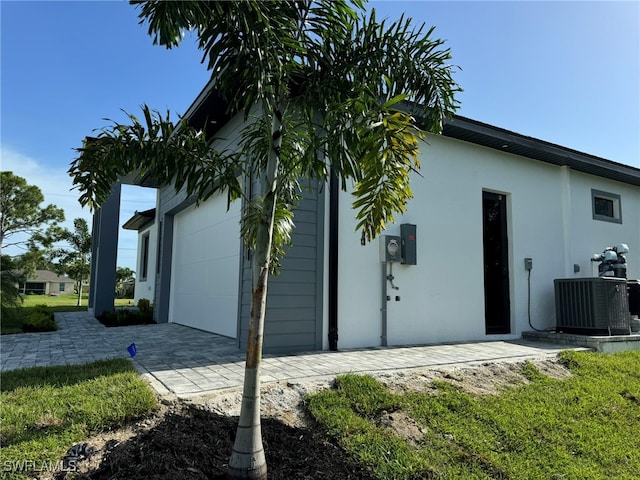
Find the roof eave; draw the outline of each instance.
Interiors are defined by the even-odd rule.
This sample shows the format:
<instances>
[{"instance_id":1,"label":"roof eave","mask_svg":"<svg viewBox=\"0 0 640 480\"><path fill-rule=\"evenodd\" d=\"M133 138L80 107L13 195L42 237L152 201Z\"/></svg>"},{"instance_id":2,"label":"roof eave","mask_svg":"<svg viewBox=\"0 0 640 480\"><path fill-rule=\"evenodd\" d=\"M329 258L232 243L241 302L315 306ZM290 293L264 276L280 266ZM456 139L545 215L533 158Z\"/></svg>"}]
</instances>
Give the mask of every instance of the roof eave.
<instances>
[{"instance_id":1,"label":"roof eave","mask_svg":"<svg viewBox=\"0 0 640 480\"><path fill-rule=\"evenodd\" d=\"M443 131L443 135L449 137L506 152L560 166L567 166L574 170L611 179L633 185L640 186L640 169L627 165L619 163L531 137L526 136L464 117L455 115L453 119L446 122Z\"/></svg>"},{"instance_id":2,"label":"roof eave","mask_svg":"<svg viewBox=\"0 0 640 480\"><path fill-rule=\"evenodd\" d=\"M129 230L139 231L155 221L155 208L147 210L140 212L136 211L132 217L123 224L122 228Z\"/></svg>"}]
</instances>

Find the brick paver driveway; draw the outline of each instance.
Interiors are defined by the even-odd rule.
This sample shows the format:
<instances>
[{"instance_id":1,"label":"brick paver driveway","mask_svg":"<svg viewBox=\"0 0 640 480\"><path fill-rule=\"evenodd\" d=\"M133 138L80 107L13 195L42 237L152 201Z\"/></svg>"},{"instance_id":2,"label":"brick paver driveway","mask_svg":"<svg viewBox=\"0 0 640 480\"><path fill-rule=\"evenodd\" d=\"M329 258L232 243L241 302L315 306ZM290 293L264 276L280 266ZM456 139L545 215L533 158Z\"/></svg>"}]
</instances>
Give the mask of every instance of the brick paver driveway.
<instances>
[{"instance_id":1,"label":"brick paver driveway","mask_svg":"<svg viewBox=\"0 0 640 480\"><path fill-rule=\"evenodd\" d=\"M0 340L1 371L38 366L76 364L110 358L131 358L126 348L134 342L137 346L137 355L132 359L136 368L147 377L160 394L173 393L180 396L188 396L209 391L243 385L244 355L236 346L235 340L172 323L168 324L107 328L86 312L56 313L60 329L55 332L4 335ZM539 342L523 341L511 342L493 341L463 344L357 349L338 352L311 352L292 355L265 355L262 367L262 382L268 382L330 376L352 372L371 372L422 367L439 367L486 362L507 361L551 357L567 347Z\"/></svg>"}]
</instances>

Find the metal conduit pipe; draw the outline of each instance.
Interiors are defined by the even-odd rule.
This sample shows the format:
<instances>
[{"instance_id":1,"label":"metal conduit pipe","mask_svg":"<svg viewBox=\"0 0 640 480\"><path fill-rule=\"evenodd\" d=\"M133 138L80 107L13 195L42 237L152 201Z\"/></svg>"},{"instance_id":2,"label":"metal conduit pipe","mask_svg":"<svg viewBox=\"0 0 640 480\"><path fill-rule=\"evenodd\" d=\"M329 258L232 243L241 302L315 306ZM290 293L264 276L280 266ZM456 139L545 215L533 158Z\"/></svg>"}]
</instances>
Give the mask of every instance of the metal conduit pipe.
<instances>
[{"instance_id":1,"label":"metal conduit pipe","mask_svg":"<svg viewBox=\"0 0 640 480\"><path fill-rule=\"evenodd\" d=\"M381 265L382 273L381 277L382 283L382 302L381 311L382 315L381 342L381 346L386 347L387 345L387 309L388 297L387 284L388 280L387 271L387 263L382 261Z\"/></svg>"},{"instance_id":2,"label":"metal conduit pipe","mask_svg":"<svg viewBox=\"0 0 640 480\"><path fill-rule=\"evenodd\" d=\"M332 351L338 351L338 272L339 234L338 229L339 197L339 190L338 177L332 169L330 176L329 195L329 263L328 267L329 271L328 294L328 333L329 349Z\"/></svg>"}]
</instances>

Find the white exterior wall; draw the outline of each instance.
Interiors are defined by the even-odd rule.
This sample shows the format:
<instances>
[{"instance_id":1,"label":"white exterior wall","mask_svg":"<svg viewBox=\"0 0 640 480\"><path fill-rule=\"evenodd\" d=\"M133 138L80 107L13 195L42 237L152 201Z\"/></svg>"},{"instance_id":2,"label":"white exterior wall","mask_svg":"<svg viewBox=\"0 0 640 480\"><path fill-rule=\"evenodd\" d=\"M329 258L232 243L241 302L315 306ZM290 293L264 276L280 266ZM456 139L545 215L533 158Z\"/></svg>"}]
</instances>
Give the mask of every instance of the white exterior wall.
<instances>
[{"instance_id":1,"label":"white exterior wall","mask_svg":"<svg viewBox=\"0 0 640 480\"><path fill-rule=\"evenodd\" d=\"M574 263L580 265L580 272L574 276L581 277L597 276L597 267L598 263L590 262L592 254L602 252L605 247L625 243L629 246L630 251L626 255L628 268L627 277L631 279L640 278L640 188L630 185L577 172L571 172L571 229L573 233L569 256L572 273ZM614 223L593 219L591 200L591 193L592 189L620 195L622 224Z\"/></svg>"},{"instance_id":2,"label":"white exterior wall","mask_svg":"<svg viewBox=\"0 0 640 480\"><path fill-rule=\"evenodd\" d=\"M241 201L234 201L227 212L227 197L225 193L216 195L197 207L194 205L175 215L174 228L170 307L169 305L169 321L235 338L237 334L239 270Z\"/></svg>"},{"instance_id":3,"label":"white exterior wall","mask_svg":"<svg viewBox=\"0 0 640 480\"><path fill-rule=\"evenodd\" d=\"M392 299L388 303L388 345L520 338L523 331L529 331L527 308L527 272L524 268L524 257L533 258L531 277L531 314L533 327L546 328L555 326L555 316L553 279L573 275L573 263L589 264L590 255L613 243L626 242L632 250L628 257L631 272L638 276L639 188L571 171L563 168L445 137L430 135L422 150L422 177L415 175L411 184L414 195L405 215L396 218L396 223L388 226L386 234L399 236L401 223L417 224L417 266L393 265L394 282L401 290L387 290ZM339 348L374 346L381 344L382 275L378 240L364 247L360 245L360 233L355 231L354 212L349 207L353 199L349 193L342 193L340 199L339 306ZM506 194L509 252L511 333L507 335L485 335L482 190ZM591 188L622 194L622 225L593 220L591 210ZM583 266L580 275L591 271Z\"/></svg>"},{"instance_id":4,"label":"white exterior wall","mask_svg":"<svg viewBox=\"0 0 640 480\"><path fill-rule=\"evenodd\" d=\"M134 304L137 305L138 301L143 298L149 300L153 303L155 296L155 292L157 265L157 246L158 242L157 233L157 227L156 222L143 229L138 232L137 263L134 296ZM143 252L143 239L148 233L149 237L149 242L148 261L147 276L144 280L140 278L143 270L142 266L143 262L142 256Z\"/></svg>"}]
</instances>

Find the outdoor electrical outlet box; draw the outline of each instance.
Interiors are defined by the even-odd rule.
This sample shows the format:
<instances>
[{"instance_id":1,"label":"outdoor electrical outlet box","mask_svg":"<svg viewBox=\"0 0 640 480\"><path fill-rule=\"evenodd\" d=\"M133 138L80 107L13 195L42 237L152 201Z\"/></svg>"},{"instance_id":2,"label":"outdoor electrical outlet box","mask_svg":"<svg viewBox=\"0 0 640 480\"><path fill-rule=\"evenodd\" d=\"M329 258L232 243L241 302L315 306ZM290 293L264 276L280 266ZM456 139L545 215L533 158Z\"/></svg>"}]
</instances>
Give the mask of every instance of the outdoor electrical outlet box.
<instances>
[{"instance_id":1,"label":"outdoor electrical outlet box","mask_svg":"<svg viewBox=\"0 0 640 480\"><path fill-rule=\"evenodd\" d=\"M412 224L400 224L401 236L401 250L402 264L409 265L417 265L416 229L416 225Z\"/></svg>"},{"instance_id":2,"label":"outdoor electrical outlet box","mask_svg":"<svg viewBox=\"0 0 640 480\"><path fill-rule=\"evenodd\" d=\"M532 258L525 258L524 261L525 270L529 271L532 270Z\"/></svg>"},{"instance_id":3,"label":"outdoor electrical outlet box","mask_svg":"<svg viewBox=\"0 0 640 480\"><path fill-rule=\"evenodd\" d=\"M401 258L401 242L399 236L385 235L380 237L380 262L400 262Z\"/></svg>"}]
</instances>

